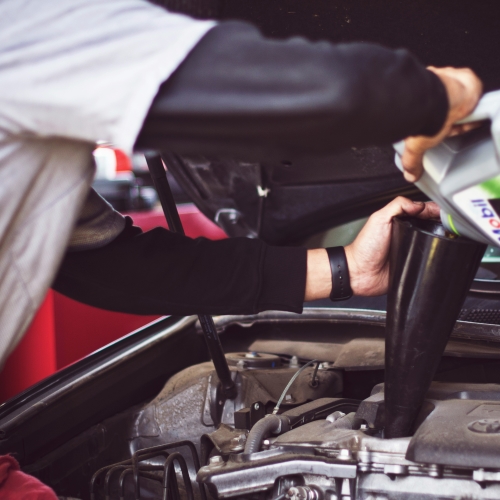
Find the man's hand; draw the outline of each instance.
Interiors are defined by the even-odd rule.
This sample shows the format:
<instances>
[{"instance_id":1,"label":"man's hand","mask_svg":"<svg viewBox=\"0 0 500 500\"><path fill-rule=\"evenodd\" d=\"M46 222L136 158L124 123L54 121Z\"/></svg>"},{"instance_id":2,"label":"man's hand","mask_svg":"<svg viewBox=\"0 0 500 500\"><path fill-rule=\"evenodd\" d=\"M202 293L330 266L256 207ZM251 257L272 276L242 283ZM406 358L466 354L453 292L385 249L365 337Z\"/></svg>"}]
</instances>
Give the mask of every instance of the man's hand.
<instances>
[{"instance_id":1,"label":"man's hand","mask_svg":"<svg viewBox=\"0 0 500 500\"><path fill-rule=\"evenodd\" d=\"M389 255L392 221L393 217L401 215L416 216L422 218L434 218L439 217L439 208L434 202L414 202L406 198L398 197L382 209L374 213L369 219L353 243L345 248L349 271L351 287L355 295L372 296L381 295L387 292L389 269ZM332 284L331 273L328 257L325 249L308 250L307 272L305 298L306 301L330 297Z\"/></svg>"},{"instance_id":2,"label":"man's hand","mask_svg":"<svg viewBox=\"0 0 500 500\"><path fill-rule=\"evenodd\" d=\"M414 216L426 219L439 217L439 207L433 202L415 202L403 197L399 197L371 216L353 243L345 248L349 269L351 287L355 295L372 296L380 295L387 292L389 271L389 253L391 237L392 220L394 216L405 215Z\"/></svg>"},{"instance_id":3,"label":"man's hand","mask_svg":"<svg viewBox=\"0 0 500 500\"><path fill-rule=\"evenodd\" d=\"M472 70L466 68L458 69L449 67L443 68L428 67L427 69L433 72L440 78L446 89L449 103L449 111L445 124L439 133L433 137L419 136L406 139L405 144L405 149L402 159L406 181L415 182L421 177L423 170L422 160L425 151L439 144L444 138L471 130L476 124L456 125L454 124L469 115L475 108L482 94L482 83Z\"/></svg>"}]
</instances>

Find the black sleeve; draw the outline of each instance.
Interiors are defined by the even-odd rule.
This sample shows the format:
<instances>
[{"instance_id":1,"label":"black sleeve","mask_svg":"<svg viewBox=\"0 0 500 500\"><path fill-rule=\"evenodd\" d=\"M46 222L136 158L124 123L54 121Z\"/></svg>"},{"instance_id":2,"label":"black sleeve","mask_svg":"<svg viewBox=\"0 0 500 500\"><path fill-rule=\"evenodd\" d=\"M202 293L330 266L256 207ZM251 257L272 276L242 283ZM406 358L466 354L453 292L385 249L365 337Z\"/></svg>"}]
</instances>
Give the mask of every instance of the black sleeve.
<instances>
[{"instance_id":1,"label":"black sleeve","mask_svg":"<svg viewBox=\"0 0 500 500\"><path fill-rule=\"evenodd\" d=\"M151 107L136 143L137 148L165 148L181 153L229 155L259 159L264 155L288 157L292 155L329 154L344 147L386 144L411 135L435 135L443 125L448 111L446 90L438 77L426 69L406 50L390 50L374 44L352 43L335 45L328 42L311 42L299 37L283 41L266 39L251 25L239 22L226 22L212 29L198 44L178 69L161 87Z\"/></svg>"},{"instance_id":2,"label":"black sleeve","mask_svg":"<svg viewBox=\"0 0 500 500\"><path fill-rule=\"evenodd\" d=\"M205 313L210 314L251 314L266 310L281 310L301 313L305 290L306 266L306 248L270 247L261 241L244 238L211 241L204 238L193 239L159 228L144 233L127 217L127 227L113 242L99 249L77 252L67 252L53 286L55 290L81 302L105 309L136 314L174 314L185 315Z\"/></svg>"}]
</instances>

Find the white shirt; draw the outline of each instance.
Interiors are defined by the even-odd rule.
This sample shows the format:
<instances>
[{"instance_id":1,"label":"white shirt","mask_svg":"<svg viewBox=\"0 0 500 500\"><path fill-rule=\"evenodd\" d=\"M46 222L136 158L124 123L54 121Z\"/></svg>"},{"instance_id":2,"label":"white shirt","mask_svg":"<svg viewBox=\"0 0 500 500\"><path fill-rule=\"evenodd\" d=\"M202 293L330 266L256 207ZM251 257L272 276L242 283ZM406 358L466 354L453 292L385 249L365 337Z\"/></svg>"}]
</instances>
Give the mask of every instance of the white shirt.
<instances>
[{"instance_id":1,"label":"white shirt","mask_svg":"<svg viewBox=\"0 0 500 500\"><path fill-rule=\"evenodd\" d=\"M139 130L160 84L167 79L206 32L215 25L210 21L197 21L182 15L173 14L144 0L1 0L0 5L0 130L7 134L44 137L54 136L93 142L100 140L106 141L130 154Z\"/></svg>"},{"instance_id":2,"label":"white shirt","mask_svg":"<svg viewBox=\"0 0 500 500\"><path fill-rule=\"evenodd\" d=\"M70 237L73 226L91 184L93 172L92 151L97 141L105 141L130 153L152 101L159 87L175 70L204 34L215 25L210 21L199 21L168 12L143 0L0 0L0 366L23 335L53 279Z\"/></svg>"}]
</instances>

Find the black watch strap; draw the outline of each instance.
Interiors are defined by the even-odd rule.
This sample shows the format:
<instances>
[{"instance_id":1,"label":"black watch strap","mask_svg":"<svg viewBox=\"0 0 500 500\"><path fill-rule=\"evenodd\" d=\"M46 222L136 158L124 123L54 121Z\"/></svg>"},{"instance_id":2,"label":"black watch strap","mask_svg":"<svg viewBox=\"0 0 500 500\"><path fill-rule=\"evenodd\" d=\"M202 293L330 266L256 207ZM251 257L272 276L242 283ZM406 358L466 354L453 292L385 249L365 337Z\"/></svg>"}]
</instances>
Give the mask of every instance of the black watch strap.
<instances>
[{"instance_id":1,"label":"black watch strap","mask_svg":"<svg viewBox=\"0 0 500 500\"><path fill-rule=\"evenodd\" d=\"M333 301L337 301L349 299L353 295L350 284L349 272L345 252L343 247L330 247L326 249L329 259L332 276L332 291L329 298Z\"/></svg>"}]
</instances>

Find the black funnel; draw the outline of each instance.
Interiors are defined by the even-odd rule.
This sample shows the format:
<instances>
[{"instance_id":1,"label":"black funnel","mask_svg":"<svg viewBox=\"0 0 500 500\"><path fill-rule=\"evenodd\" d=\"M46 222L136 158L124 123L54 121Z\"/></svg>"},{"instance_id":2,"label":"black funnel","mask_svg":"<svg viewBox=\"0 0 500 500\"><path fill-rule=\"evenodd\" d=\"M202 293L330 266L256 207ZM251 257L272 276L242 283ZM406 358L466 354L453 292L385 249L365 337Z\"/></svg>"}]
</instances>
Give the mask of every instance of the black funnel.
<instances>
[{"instance_id":1,"label":"black funnel","mask_svg":"<svg viewBox=\"0 0 500 500\"><path fill-rule=\"evenodd\" d=\"M409 218L394 218L390 255L390 270L387 311L385 369L385 438L407 437L411 434L413 424L429 388L472 281L478 268L486 246L465 238L450 235L439 222Z\"/></svg>"}]
</instances>

